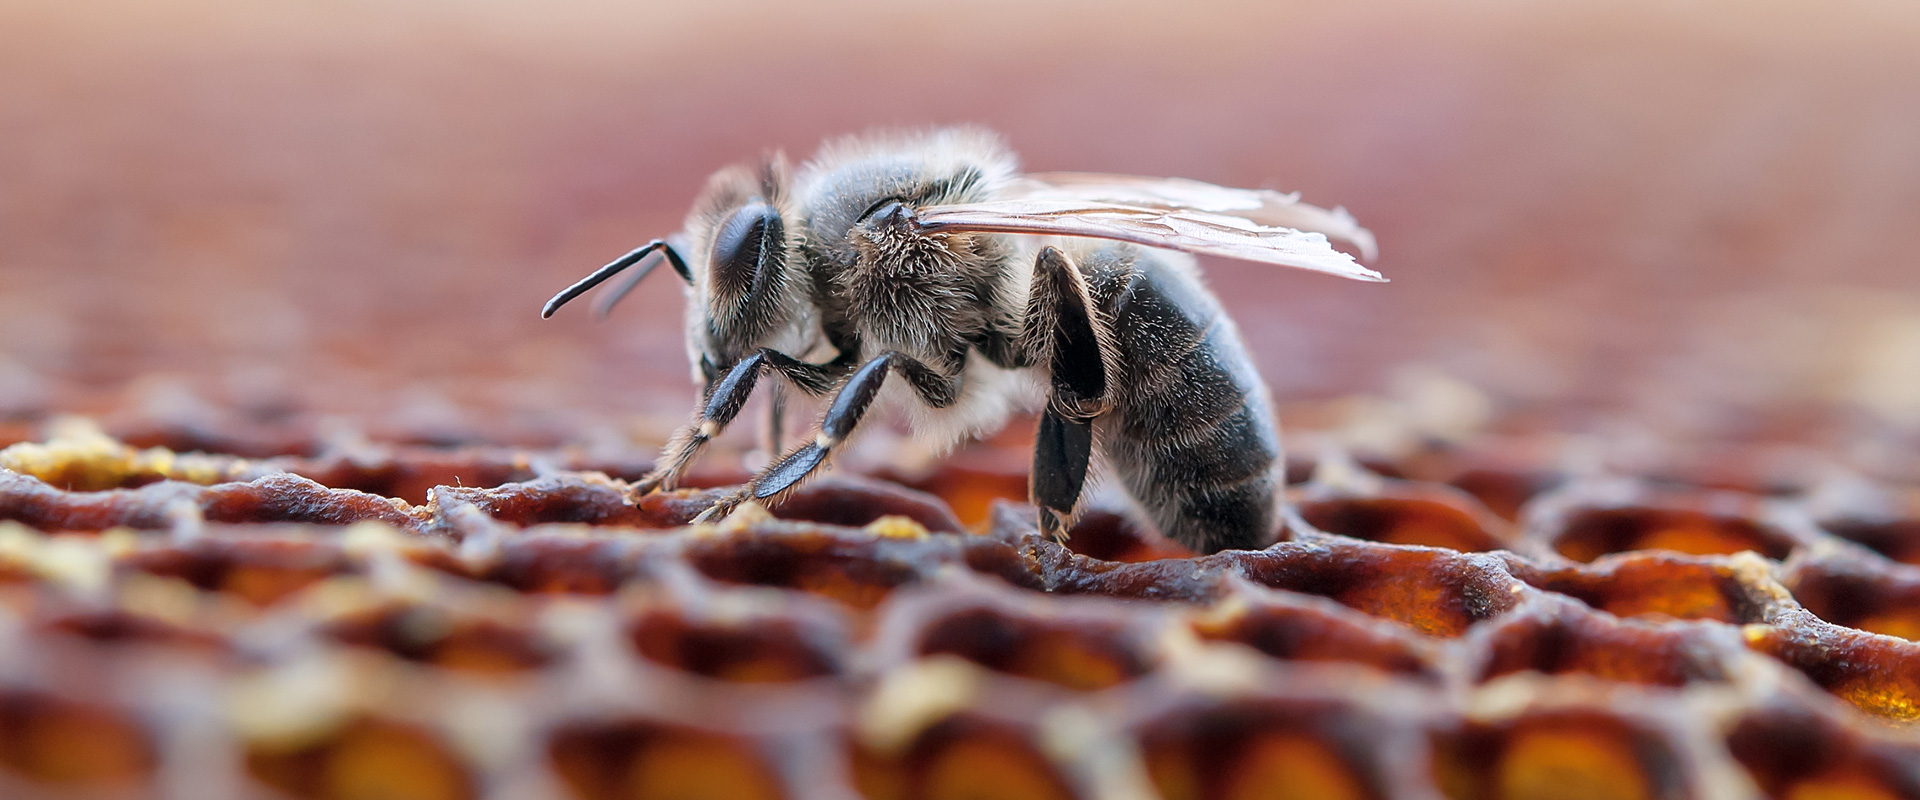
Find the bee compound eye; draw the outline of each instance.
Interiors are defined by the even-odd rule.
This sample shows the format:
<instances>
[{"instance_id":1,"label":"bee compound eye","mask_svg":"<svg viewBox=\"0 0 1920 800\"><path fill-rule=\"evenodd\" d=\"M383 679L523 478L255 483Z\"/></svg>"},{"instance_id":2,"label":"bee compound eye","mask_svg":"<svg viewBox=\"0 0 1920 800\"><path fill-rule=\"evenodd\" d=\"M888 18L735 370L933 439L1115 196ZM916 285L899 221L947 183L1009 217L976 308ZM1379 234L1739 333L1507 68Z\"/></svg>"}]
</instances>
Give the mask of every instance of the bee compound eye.
<instances>
[{"instance_id":1,"label":"bee compound eye","mask_svg":"<svg viewBox=\"0 0 1920 800\"><path fill-rule=\"evenodd\" d=\"M776 266L784 245L784 225L781 217L775 209L763 203L752 203L739 208L722 223L716 233L710 260L710 272L714 288L719 292L730 295L744 294L757 284L764 270Z\"/></svg>"}]
</instances>

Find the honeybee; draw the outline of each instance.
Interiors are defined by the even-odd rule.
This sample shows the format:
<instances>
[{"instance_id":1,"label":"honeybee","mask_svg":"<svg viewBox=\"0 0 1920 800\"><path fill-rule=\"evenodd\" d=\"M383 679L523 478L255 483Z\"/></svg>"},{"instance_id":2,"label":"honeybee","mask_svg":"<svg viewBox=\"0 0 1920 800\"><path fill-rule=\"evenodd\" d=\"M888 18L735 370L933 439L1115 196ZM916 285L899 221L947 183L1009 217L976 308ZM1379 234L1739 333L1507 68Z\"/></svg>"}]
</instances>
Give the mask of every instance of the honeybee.
<instances>
[{"instance_id":1,"label":"honeybee","mask_svg":"<svg viewBox=\"0 0 1920 800\"><path fill-rule=\"evenodd\" d=\"M1385 279L1329 243L1332 236L1373 258L1373 237L1342 209L1321 209L1279 192L1226 188L1190 180L1079 173L1020 174L1008 148L985 130L959 128L837 139L795 170L776 154L756 165L725 168L709 180L676 239L650 241L558 294L543 308L542 317L622 270L660 252L687 286L687 349L704 397L697 419L677 434L636 494L672 488L700 450L734 420L763 373L777 373L783 385L830 400L813 438L781 456L698 519L717 520L748 499L774 505L839 451L872 407L904 406L915 434L940 447L997 430L1017 411L1040 411L1030 488L1041 532L1059 538L1068 529L1096 454L1160 532L1200 552L1265 547L1277 532L1281 451L1271 400L1232 320L1202 282L1191 253L1223 256L1378 282Z\"/></svg>"}]
</instances>

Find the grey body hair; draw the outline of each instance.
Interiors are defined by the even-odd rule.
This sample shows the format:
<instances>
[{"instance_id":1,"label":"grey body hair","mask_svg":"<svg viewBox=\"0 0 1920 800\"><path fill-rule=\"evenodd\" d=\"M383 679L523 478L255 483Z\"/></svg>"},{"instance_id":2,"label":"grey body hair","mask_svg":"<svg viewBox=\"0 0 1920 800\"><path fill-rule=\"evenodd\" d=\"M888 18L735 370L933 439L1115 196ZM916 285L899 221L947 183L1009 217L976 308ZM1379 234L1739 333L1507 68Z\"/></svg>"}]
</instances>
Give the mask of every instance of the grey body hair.
<instances>
[{"instance_id":1,"label":"grey body hair","mask_svg":"<svg viewBox=\"0 0 1920 800\"><path fill-rule=\"evenodd\" d=\"M763 376L774 375L767 427L770 445L779 448L781 399L789 388L830 401L816 434L703 511L695 522L717 520L749 500L775 504L829 463L871 409L892 405L909 412L916 440L937 449L1000 429L1019 410L1040 411L1029 490L1043 534L1065 537L1095 462L1103 463L1162 532L1200 551L1265 546L1275 535L1280 487L1280 448L1270 400L1233 324L1204 286L1191 257L1140 243L1246 257L1368 279L1379 278L1312 236L1192 209L1195 204L1235 209L1273 205L1267 197L1188 182L1093 175L1123 195L1166 204L1162 210L1099 201L1061 211L1019 199L1036 181L1018 174L1012 154L991 133L961 128L830 141L795 177L778 154L712 175L677 235L634 249L558 293L541 309L543 317L654 253L664 256L687 285L687 352L703 396L694 420L677 431L652 471L633 485L635 496L673 488L700 452L740 414ZM652 269L647 266L607 298L609 307Z\"/></svg>"},{"instance_id":2,"label":"grey body hair","mask_svg":"<svg viewBox=\"0 0 1920 800\"><path fill-rule=\"evenodd\" d=\"M933 365L958 369L968 341L1009 334L1019 318L1008 314L1010 265L1020 247L1003 236L973 234L921 235L904 228L860 219L878 203L893 198L913 207L989 199L1009 183L1016 172L1013 157L988 133L958 128L920 136L897 135L835 141L824 146L798 181L807 212L801 244L814 266L814 297L831 322L852 326L875 352L893 348Z\"/></svg>"},{"instance_id":3,"label":"grey body hair","mask_svg":"<svg viewBox=\"0 0 1920 800\"><path fill-rule=\"evenodd\" d=\"M1276 533L1283 476L1281 443L1268 391L1234 324L1202 282L1190 255L1112 244L1095 249L1079 260L1096 305L1107 319L1118 361L1112 382L1112 408L1095 419L1096 440L1110 470L1163 534L1201 552L1265 547Z\"/></svg>"},{"instance_id":4,"label":"grey body hair","mask_svg":"<svg viewBox=\"0 0 1920 800\"><path fill-rule=\"evenodd\" d=\"M865 216L890 198L910 207L989 200L1016 176L1014 159L991 135L964 130L835 141L810 162L797 181L806 220L800 246L812 268L813 295L824 327L855 329L865 357L897 349L949 375L961 384L955 409L928 409L903 390L890 393L912 413L916 434L947 440L997 430L1014 410L1032 409L1034 381L1009 380L1001 371L1047 374L1047 320L1029 318L1048 311L1029 304L1029 285L1042 239L985 233L928 234ZM1053 240L1074 260L1095 305L1110 395L1093 420L1098 451L1108 468L1161 532L1199 551L1263 547L1272 540L1278 523L1280 444L1268 393L1233 324L1201 280L1192 258L1184 254L1080 239Z\"/></svg>"}]
</instances>

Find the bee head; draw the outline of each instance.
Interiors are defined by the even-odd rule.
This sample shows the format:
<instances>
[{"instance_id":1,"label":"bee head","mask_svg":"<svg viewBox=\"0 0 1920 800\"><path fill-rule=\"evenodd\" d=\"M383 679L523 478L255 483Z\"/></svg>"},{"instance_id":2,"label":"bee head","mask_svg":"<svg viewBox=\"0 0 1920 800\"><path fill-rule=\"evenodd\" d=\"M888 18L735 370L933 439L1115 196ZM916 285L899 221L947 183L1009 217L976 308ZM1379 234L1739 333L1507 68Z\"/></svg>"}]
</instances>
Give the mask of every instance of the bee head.
<instances>
[{"instance_id":1,"label":"bee head","mask_svg":"<svg viewBox=\"0 0 1920 800\"><path fill-rule=\"evenodd\" d=\"M773 154L754 166L736 166L714 174L684 227L692 248L693 280L689 286L688 333L689 354L702 381L709 383L756 347L781 345L799 325L806 286L787 220L795 213L790 202L788 170L783 158Z\"/></svg>"}]
</instances>

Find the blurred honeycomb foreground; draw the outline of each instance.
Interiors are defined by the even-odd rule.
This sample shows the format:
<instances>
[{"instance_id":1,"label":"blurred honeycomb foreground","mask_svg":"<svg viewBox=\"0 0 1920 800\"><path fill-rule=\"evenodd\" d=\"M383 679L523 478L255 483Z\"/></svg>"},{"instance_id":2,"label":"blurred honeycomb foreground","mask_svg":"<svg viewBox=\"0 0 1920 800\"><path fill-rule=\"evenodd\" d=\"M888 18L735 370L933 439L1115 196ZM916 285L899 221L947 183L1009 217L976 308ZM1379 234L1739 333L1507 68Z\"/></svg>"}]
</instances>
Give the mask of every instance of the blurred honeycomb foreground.
<instances>
[{"instance_id":1,"label":"blurred honeycomb foreground","mask_svg":"<svg viewBox=\"0 0 1920 800\"><path fill-rule=\"evenodd\" d=\"M819 481L770 514L753 505L718 525L684 525L719 488L623 500L639 465L595 462L573 451L313 444L314 455L257 458L129 445L70 420L0 456L0 796L396 798L1513 798L1899 798L1920 794L1920 502L1855 478L1738 489L1533 463L1490 440L1358 464L1329 447L1320 463L1298 462L1289 538L1266 551L1196 556L1096 507L1062 547L1035 534L1030 507L989 498L1019 495L1026 481L1018 449L975 446L910 482L841 476Z\"/></svg>"},{"instance_id":2,"label":"blurred honeycomb foreground","mask_svg":"<svg viewBox=\"0 0 1920 800\"><path fill-rule=\"evenodd\" d=\"M1166 3L781 4L313 2L0 1L0 799L675 800L1250 799L1878 800L1920 797L1920 174L1920 7L1897 1ZM1302 190L1310 202L1347 205L1379 235L1391 284L1364 286L1215 260L1205 267L1282 405L1296 518L1271 550L1198 556L1137 528L1100 493L1065 547L1036 537L1024 498L1032 421L939 458L876 421L832 474L772 511L751 508L715 527L684 523L745 470L744 429L707 458L687 491L629 503L624 493L689 406L677 291L663 273L598 328L583 311L540 324L537 304L594 265L676 225L702 177L725 162L877 125L980 122L1004 132L1032 169L1108 170Z\"/></svg>"}]
</instances>

